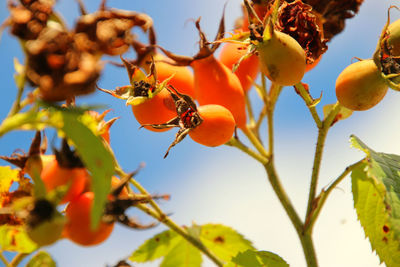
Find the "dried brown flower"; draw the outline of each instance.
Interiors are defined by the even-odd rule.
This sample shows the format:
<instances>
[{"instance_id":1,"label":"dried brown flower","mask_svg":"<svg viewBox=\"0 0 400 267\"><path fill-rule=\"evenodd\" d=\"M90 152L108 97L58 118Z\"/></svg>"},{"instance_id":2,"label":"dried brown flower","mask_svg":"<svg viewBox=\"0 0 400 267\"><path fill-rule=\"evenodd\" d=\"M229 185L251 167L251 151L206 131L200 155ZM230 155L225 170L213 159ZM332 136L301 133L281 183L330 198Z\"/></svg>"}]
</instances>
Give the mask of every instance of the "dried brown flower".
<instances>
[{"instance_id":1,"label":"dried brown flower","mask_svg":"<svg viewBox=\"0 0 400 267\"><path fill-rule=\"evenodd\" d=\"M311 64L323 54L327 49L326 43L327 41L323 36L322 27L321 29L322 24L318 15L313 12L311 6L303 3L301 0L297 0L291 3L283 2L279 9L277 28L280 31L288 34L298 41L305 51L307 64Z\"/></svg>"}]
</instances>

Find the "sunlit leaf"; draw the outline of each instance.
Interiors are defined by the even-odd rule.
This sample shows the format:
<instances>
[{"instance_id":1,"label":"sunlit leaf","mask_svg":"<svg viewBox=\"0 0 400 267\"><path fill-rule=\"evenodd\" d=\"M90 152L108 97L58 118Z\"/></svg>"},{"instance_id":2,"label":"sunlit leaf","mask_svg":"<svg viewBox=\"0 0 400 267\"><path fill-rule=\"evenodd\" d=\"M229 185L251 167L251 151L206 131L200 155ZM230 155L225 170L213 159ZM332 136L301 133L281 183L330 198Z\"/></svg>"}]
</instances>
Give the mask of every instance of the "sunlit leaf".
<instances>
[{"instance_id":1,"label":"sunlit leaf","mask_svg":"<svg viewBox=\"0 0 400 267\"><path fill-rule=\"evenodd\" d=\"M180 241L180 237L174 232L170 230L165 231L160 233L149 239L143 244L134 252L132 254L129 259L133 262L143 262L152 261L159 258L167 255Z\"/></svg>"},{"instance_id":2,"label":"sunlit leaf","mask_svg":"<svg viewBox=\"0 0 400 267\"><path fill-rule=\"evenodd\" d=\"M56 263L55 262L52 258L50 254L45 251L40 251L35 255L33 256L27 264L26 267L56 267Z\"/></svg>"},{"instance_id":3,"label":"sunlit leaf","mask_svg":"<svg viewBox=\"0 0 400 267\"><path fill-rule=\"evenodd\" d=\"M400 156L391 154L379 153L371 149L358 139L354 135L351 139L353 146L364 151L367 155L368 162L353 170L352 175L352 187L354 202L358 217L367 237L369 238L372 249L376 251L381 261L385 262L386 266L400 266L400 174Z\"/></svg>"},{"instance_id":4,"label":"sunlit leaf","mask_svg":"<svg viewBox=\"0 0 400 267\"><path fill-rule=\"evenodd\" d=\"M0 137L10 131L19 129L20 130L41 130L46 127L46 123L48 119L48 112L45 110L39 111L34 110L24 113L19 113L6 119L1 123L0 128Z\"/></svg>"},{"instance_id":5,"label":"sunlit leaf","mask_svg":"<svg viewBox=\"0 0 400 267\"><path fill-rule=\"evenodd\" d=\"M30 253L34 251L37 247L37 246L34 242L30 240L25 231L23 226L19 226L1 225L0 228L0 249L7 251L12 251L24 253Z\"/></svg>"},{"instance_id":6,"label":"sunlit leaf","mask_svg":"<svg viewBox=\"0 0 400 267\"><path fill-rule=\"evenodd\" d=\"M63 112L63 117L64 125L61 129L74 144L79 155L84 164L91 174L91 189L95 194L94 202L91 213L91 217L92 227L95 228L98 224L100 220L108 194L110 190L111 178L114 172L114 161L113 156L109 150L105 146L101 139L97 136L85 125L80 121L80 117L73 113Z\"/></svg>"},{"instance_id":7,"label":"sunlit leaf","mask_svg":"<svg viewBox=\"0 0 400 267\"><path fill-rule=\"evenodd\" d=\"M9 166L0 166L0 194L4 192L8 192L11 186L14 181L18 181L19 177L19 170L15 169L13 169Z\"/></svg>"},{"instance_id":8,"label":"sunlit leaf","mask_svg":"<svg viewBox=\"0 0 400 267\"><path fill-rule=\"evenodd\" d=\"M219 258L224 261L229 261L232 257L236 256L240 252L245 251L249 249L254 250L254 248L249 240L246 239L240 234L231 228L223 225L217 224L207 224L202 226L201 232L200 239L207 248L211 251Z\"/></svg>"},{"instance_id":9,"label":"sunlit leaf","mask_svg":"<svg viewBox=\"0 0 400 267\"><path fill-rule=\"evenodd\" d=\"M202 260L200 251L195 247L187 241L181 237L179 237L179 241L170 251L164 258L159 267L200 267Z\"/></svg>"},{"instance_id":10,"label":"sunlit leaf","mask_svg":"<svg viewBox=\"0 0 400 267\"><path fill-rule=\"evenodd\" d=\"M265 251L258 251L249 250L242 252L238 253L235 257L233 257L230 263L223 266L227 267L287 267L289 266L282 258L275 254L271 252Z\"/></svg>"}]
</instances>

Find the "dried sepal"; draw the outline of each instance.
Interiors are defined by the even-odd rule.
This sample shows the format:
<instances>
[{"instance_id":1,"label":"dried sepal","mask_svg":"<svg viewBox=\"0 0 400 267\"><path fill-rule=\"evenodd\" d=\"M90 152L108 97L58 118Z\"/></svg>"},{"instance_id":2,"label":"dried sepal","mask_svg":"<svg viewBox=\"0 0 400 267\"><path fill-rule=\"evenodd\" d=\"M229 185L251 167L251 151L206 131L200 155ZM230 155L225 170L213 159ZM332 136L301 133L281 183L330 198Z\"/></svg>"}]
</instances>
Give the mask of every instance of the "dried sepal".
<instances>
[{"instance_id":1,"label":"dried sepal","mask_svg":"<svg viewBox=\"0 0 400 267\"><path fill-rule=\"evenodd\" d=\"M126 100L126 105L138 105L143 103L152 98L165 88L166 88L173 75L159 83L157 79L157 75L153 58L150 67L150 73L147 75L138 67L131 62L121 57L121 58L130 78L131 85L124 86L122 87L118 87L114 90L110 90L104 89L98 87L98 89L120 99Z\"/></svg>"}]
</instances>

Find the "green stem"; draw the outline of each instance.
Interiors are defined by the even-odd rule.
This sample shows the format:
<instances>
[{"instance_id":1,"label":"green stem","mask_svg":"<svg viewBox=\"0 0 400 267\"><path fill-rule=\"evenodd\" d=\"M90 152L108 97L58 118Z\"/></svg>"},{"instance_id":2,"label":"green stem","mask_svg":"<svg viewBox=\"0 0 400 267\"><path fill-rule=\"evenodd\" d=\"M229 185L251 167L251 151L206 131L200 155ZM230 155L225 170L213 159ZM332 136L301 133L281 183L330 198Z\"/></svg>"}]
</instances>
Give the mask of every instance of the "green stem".
<instances>
[{"instance_id":1,"label":"green stem","mask_svg":"<svg viewBox=\"0 0 400 267\"><path fill-rule=\"evenodd\" d=\"M318 265L315 251L313 243L311 236L311 233L307 233L303 231L304 227L302 222L294 207L283 188L281 183L279 179L272 160L266 164L264 164L268 177L270 183L273 189L285 210L292 223L301 242L306 261L308 267L317 267Z\"/></svg>"},{"instance_id":2,"label":"green stem","mask_svg":"<svg viewBox=\"0 0 400 267\"><path fill-rule=\"evenodd\" d=\"M138 182L134 179L132 179L134 178L130 179L130 183L134 186L143 194L150 195L148 191ZM154 200L150 198L149 203L157 212L157 213L161 215L166 216L159 206ZM122 169L118 167L117 169L117 173L122 177L127 175Z\"/></svg>"},{"instance_id":3,"label":"green stem","mask_svg":"<svg viewBox=\"0 0 400 267\"><path fill-rule=\"evenodd\" d=\"M21 106L21 101L24 89L23 85L22 87L18 88L17 96L15 102L14 102L12 107L8 115L8 117L10 117L14 115L20 111L22 107Z\"/></svg>"},{"instance_id":4,"label":"green stem","mask_svg":"<svg viewBox=\"0 0 400 267\"><path fill-rule=\"evenodd\" d=\"M327 134L331 126L333 121L340 110L342 108L337 102L332 110L322 123L322 127L320 129L319 127L317 143L315 151L314 159L311 178L309 194L307 209L306 218L308 218L315 208L315 203L316 192L319 174L322 158L323 151Z\"/></svg>"},{"instance_id":5,"label":"green stem","mask_svg":"<svg viewBox=\"0 0 400 267\"><path fill-rule=\"evenodd\" d=\"M239 149L245 153L252 157L258 161L262 164L266 164L268 160L267 158L263 156L251 149L246 146L239 140L233 137L232 136L231 140L226 143L226 145L235 147Z\"/></svg>"},{"instance_id":6,"label":"green stem","mask_svg":"<svg viewBox=\"0 0 400 267\"><path fill-rule=\"evenodd\" d=\"M222 267L224 263L219 260L200 240L190 235L189 234L185 229L178 225L167 216L166 215L162 216L161 217L159 213L148 207L145 205L141 204L137 206L137 207L149 215L155 218L183 237L184 238L194 246L204 253L204 254L218 266Z\"/></svg>"},{"instance_id":7,"label":"green stem","mask_svg":"<svg viewBox=\"0 0 400 267\"><path fill-rule=\"evenodd\" d=\"M316 221L328 197L332 191L344 178L356 168L365 163L365 159L363 159L347 167L346 168L334 181L328 188L327 191L323 189L317 198L318 202L315 209L311 214L310 217L306 218L305 228L305 232L311 232Z\"/></svg>"},{"instance_id":8,"label":"green stem","mask_svg":"<svg viewBox=\"0 0 400 267\"><path fill-rule=\"evenodd\" d=\"M9 265L9 267L17 267L24 258L30 254L24 253L18 253L13 259Z\"/></svg>"},{"instance_id":9,"label":"green stem","mask_svg":"<svg viewBox=\"0 0 400 267\"><path fill-rule=\"evenodd\" d=\"M319 101L318 100L314 100L309 93L304 87L302 83L299 83L295 85L295 87L299 93L302 98L305 102L318 128L320 128L322 127L322 123L320 118L316 110L316 105Z\"/></svg>"},{"instance_id":10,"label":"green stem","mask_svg":"<svg viewBox=\"0 0 400 267\"><path fill-rule=\"evenodd\" d=\"M9 262L8 261L3 254L1 250L0 253L0 259L4 264L6 267L9 267Z\"/></svg>"},{"instance_id":11,"label":"green stem","mask_svg":"<svg viewBox=\"0 0 400 267\"><path fill-rule=\"evenodd\" d=\"M252 130L255 127L256 123L254 116L254 115L252 107L251 102L247 93L245 93L245 99L246 105L249 121L249 126Z\"/></svg>"},{"instance_id":12,"label":"green stem","mask_svg":"<svg viewBox=\"0 0 400 267\"><path fill-rule=\"evenodd\" d=\"M241 128L242 131L258 151L261 155L268 158L269 156L267 152L261 142L253 132L249 129L247 125L246 126L245 128Z\"/></svg>"}]
</instances>

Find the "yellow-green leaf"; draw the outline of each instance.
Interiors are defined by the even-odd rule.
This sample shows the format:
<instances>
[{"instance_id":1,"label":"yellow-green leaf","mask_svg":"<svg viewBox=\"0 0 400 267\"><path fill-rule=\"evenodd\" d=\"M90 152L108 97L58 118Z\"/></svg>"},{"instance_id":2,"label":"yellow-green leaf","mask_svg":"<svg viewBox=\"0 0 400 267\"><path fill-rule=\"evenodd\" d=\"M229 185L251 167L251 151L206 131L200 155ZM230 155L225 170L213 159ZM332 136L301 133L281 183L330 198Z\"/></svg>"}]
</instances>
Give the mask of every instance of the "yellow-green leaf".
<instances>
[{"instance_id":1,"label":"yellow-green leaf","mask_svg":"<svg viewBox=\"0 0 400 267\"><path fill-rule=\"evenodd\" d=\"M7 251L13 251L23 253L30 253L37 249L37 245L32 241L28 237L23 226L19 226L1 225L0 228L0 249Z\"/></svg>"},{"instance_id":2,"label":"yellow-green leaf","mask_svg":"<svg viewBox=\"0 0 400 267\"><path fill-rule=\"evenodd\" d=\"M40 251L35 255L33 256L27 264L26 267L56 267L56 263L55 262L52 258L50 254L45 251Z\"/></svg>"},{"instance_id":3,"label":"yellow-green leaf","mask_svg":"<svg viewBox=\"0 0 400 267\"><path fill-rule=\"evenodd\" d=\"M400 156L391 154L379 153L371 149L362 142L357 137L352 136L351 140L354 147L358 148L365 152L369 161L352 171L352 187L354 202L358 217L367 237L369 238L372 249L376 251L381 261L385 262L386 266L400 266L400 174Z\"/></svg>"},{"instance_id":4,"label":"yellow-green leaf","mask_svg":"<svg viewBox=\"0 0 400 267\"><path fill-rule=\"evenodd\" d=\"M176 245L180 241L180 237L174 232L170 230L167 230L160 233L149 239L136 250L132 254L129 259L130 261L135 262L143 262L152 261L159 258L166 256Z\"/></svg>"},{"instance_id":5,"label":"yellow-green leaf","mask_svg":"<svg viewBox=\"0 0 400 267\"><path fill-rule=\"evenodd\" d=\"M8 192L13 182L19 180L19 170L15 169L13 169L9 166L0 166L0 194L6 192Z\"/></svg>"},{"instance_id":6,"label":"yellow-green leaf","mask_svg":"<svg viewBox=\"0 0 400 267\"><path fill-rule=\"evenodd\" d=\"M265 251L260 251L246 250L248 251L238 253L228 264L224 265L224 267L288 267L289 265L279 256L271 252Z\"/></svg>"},{"instance_id":7,"label":"yellow-green leaf","mask_svg":"<svg viewBox=\"0 0 400 267\"><path fill-rule=\"evenodd\" d=\"M223 225L217 224L206 224L201 227L201 232L200 239L207 248L212 252L219 258L224 261L229 261L232 257L236 256L240 252L245 251L249 249L254 250L254 248L249 240L246 239L240 234L231 228Z\"/></svg>"}]
</instances>

